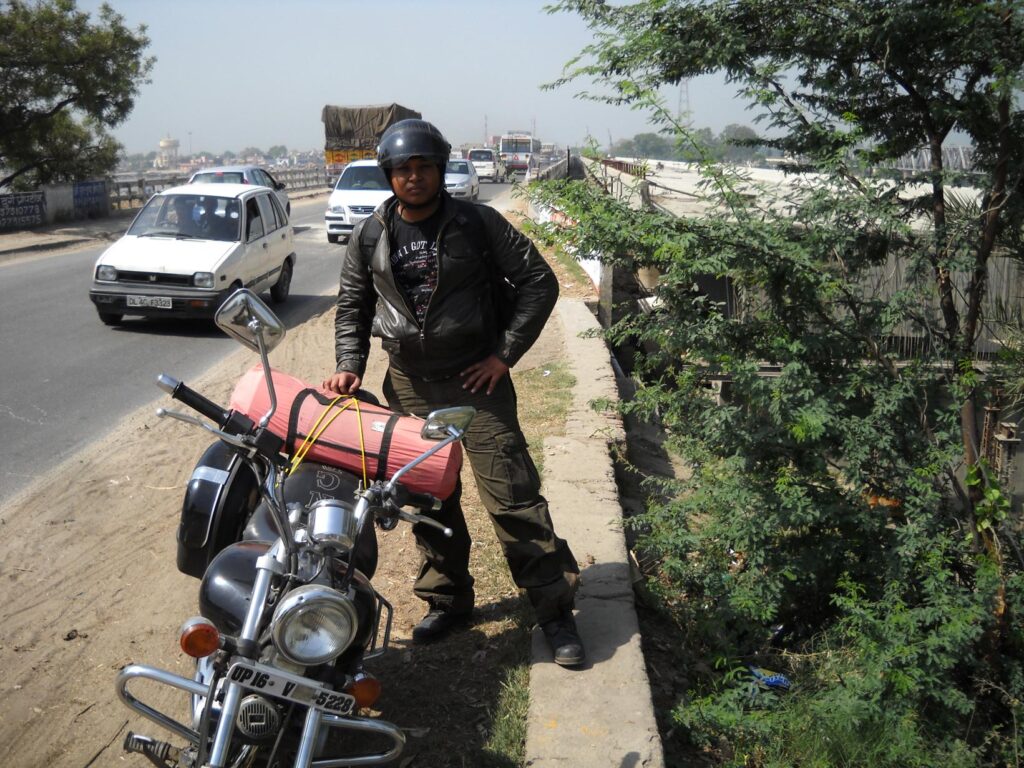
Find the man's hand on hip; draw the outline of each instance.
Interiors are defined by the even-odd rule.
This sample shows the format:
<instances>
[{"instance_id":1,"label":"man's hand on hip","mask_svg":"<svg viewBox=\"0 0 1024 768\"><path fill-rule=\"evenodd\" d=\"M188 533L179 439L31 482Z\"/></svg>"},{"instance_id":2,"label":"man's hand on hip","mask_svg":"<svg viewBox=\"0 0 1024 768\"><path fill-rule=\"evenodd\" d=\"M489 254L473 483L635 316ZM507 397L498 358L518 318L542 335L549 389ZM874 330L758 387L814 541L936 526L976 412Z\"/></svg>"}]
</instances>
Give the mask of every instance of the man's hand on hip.
<instances>
[{"instance_id":1,"label":"man's hand on hip","mask_svg":"<svg viewBox=\"0 0 1024 768\"><path fill-rule=\"evenodd\" d=\"M470 366L459 374L463 381L463 389L468 389L475 393L485 386L487 395L491 395L500 379L508 373L510 367L495 355L491 355L483 360Z\"/></svg>"},{"instance_id":2,"label":"man's hand on hip","mask_svg":"<svg viewBox=\"0 0 1024 768\"><path fill-rule=\"evenodd\" d=\"M321 384L322 388L342 395L354 395L360 387L361 383L361 377L354 373L350 372L337 372L327 379Z\"/></svg>"}]
</instances>

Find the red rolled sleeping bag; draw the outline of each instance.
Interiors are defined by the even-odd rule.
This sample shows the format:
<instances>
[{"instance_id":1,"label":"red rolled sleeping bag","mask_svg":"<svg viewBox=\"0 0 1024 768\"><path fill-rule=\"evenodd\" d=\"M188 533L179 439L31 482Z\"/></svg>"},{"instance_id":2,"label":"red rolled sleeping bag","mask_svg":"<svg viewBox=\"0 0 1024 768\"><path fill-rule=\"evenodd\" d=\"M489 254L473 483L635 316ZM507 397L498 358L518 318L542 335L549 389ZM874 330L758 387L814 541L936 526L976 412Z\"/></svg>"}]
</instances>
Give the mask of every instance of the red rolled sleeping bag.
<instances>
[{"instance_id":1,"label":"red rolled sleeping bag","mask_svg":"<svg viewBox=\"0 0 1024 768\"><path fill-rule=\"evenodd\" d=\"M361 444L365 449L365 467L369 481L388 479L398 470L436 444L419 436L424 420L411 416L403 416L384 408L363 402L355 403L345 396L324 414L336 395L278 371L271 370L279 407L267 425L271 432L284 439L287 452L293 456L311 432L320 434L304 456L310 460L341 468L362 477L364 464ZM457 442L445 447L402 476L401 483L412 491L430 494L441 499L447 498L454 490L462 463L461 445ZM231 396L230 407L258 422L269 409L270 402L262 366L258 363L239 380Z\"/></svg>"}]
</instances>

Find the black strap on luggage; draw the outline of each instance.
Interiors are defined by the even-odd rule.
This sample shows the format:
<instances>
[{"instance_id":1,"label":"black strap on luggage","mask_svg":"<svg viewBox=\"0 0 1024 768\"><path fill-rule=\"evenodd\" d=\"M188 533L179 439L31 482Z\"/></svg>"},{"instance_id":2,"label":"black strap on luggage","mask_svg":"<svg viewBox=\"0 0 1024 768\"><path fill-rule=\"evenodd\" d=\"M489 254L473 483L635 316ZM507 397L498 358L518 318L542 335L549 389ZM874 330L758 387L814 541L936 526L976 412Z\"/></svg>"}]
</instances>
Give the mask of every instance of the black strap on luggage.
<instances>
[{"instance_id":1,"label":"black strap on luggage","mask_svg":"<svg viewBox=\"0 0 1024 768\"><path fill-rule=\"evenodd\" d=\"M325 407L331 404L333 398L328 398L315 389L307 388L299 392L293 401L289 415L286 442L286 448L290 456L294 451L295 445L305 440L308 435L301 434L298 429L298 422L303 402L311 397L320 405ZM377 461L374 480L386 480L388 460L394 429L400 417L397 413L387 412L389 416L386 422L379 451L375 453L366 450L366 458ZM320 445L330 449L359 456L364 452L358 444L354 447L326 440L322 435L315 440Z\"/></svg>"}]
</instances>

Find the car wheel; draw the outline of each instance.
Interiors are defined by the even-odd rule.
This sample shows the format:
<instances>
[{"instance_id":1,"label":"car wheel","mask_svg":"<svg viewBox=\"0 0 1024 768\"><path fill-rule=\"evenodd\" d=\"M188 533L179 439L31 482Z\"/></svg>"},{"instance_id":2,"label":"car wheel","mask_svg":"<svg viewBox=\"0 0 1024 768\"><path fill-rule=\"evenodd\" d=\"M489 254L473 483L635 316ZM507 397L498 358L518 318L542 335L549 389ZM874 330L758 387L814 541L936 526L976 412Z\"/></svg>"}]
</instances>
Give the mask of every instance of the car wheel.
<instances>
[{"instance_id":1,"label":"car wheel","mask_svg":"<svg viewBox=\"0 0 1024 768\"><path fill-rule=\"evenodd\" d=\"M272 286L270 291L272 300L276 303L282 303L287 300L289 293L293 270L292 263L290 260L286 260L283 264L279 278L276 284Z\"/></svg>"},{"instance_id":2,"label":"car wheel","mask_svg":"<svg viewBox=\"0 0 1024 768\"><path fill-rule=\"evenodd\" d=\"M336 234L327 233L327 239L329 243L334 244L338 243L339 238L340 237Z\"/></svg>"},{"instance_id":3,"label":"car wheel","mask_svg":"<svg viewBox=\"0 0 1024 768\"><path fill-rule=\"evenodd\" d=\"M290 214L291 210L290 205L290 201L286 206L286 213L290 220Z\"/></svg>"},{"instance_id":4,"label":"car wheel","mask_svg":"<svg viewBox=\"0 0 1024 768\"><path fill-rule=\"evenodd\" d=\"M122 314L112 313L98 312L99 319L104 324L110 326L115 326L121 323L123 316Z\"/></svg>"}]
</instances>

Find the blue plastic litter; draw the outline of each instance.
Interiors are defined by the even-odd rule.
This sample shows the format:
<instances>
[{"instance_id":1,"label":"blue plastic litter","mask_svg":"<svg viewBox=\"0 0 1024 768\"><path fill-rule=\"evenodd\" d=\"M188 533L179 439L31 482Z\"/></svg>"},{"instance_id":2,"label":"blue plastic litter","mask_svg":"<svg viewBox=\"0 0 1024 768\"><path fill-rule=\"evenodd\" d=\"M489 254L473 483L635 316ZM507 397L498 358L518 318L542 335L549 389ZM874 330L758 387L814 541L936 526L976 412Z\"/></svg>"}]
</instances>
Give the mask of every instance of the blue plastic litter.
<instances>
[{"instance_id":1,"label":"blue plastic litter","mask_svg":"<svg viewBox=\"0 0 1024 768\"><path fill-rule=\"evenodd\" d=\"M783 674L759 667L748 665L748 669L759 687L780 692L787 692L791 687L791 681Z\"/></svg>"}]
</instances>

